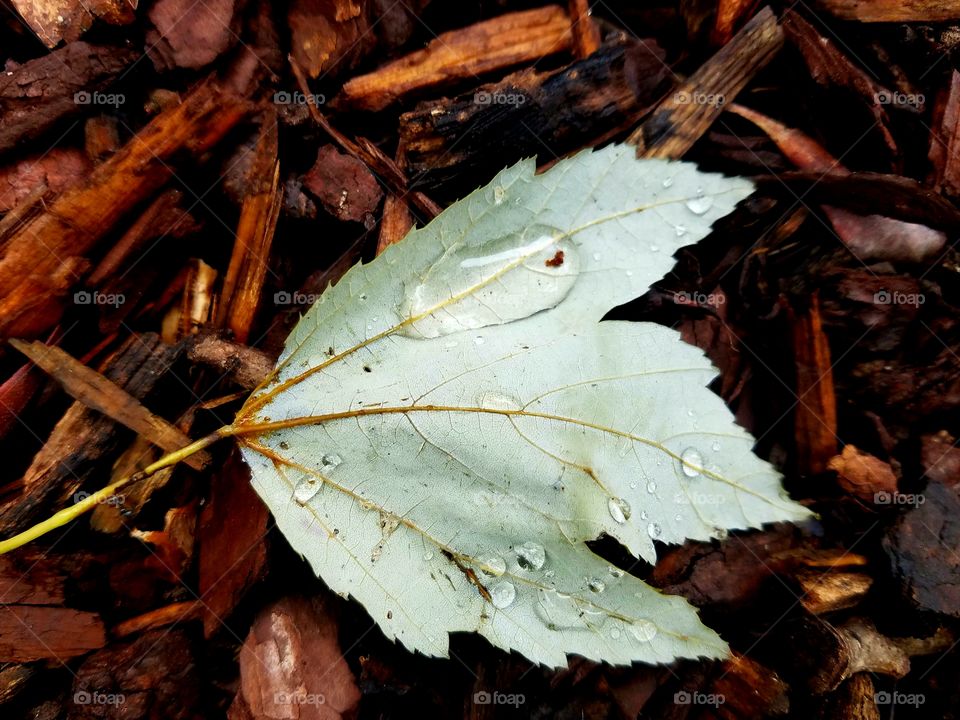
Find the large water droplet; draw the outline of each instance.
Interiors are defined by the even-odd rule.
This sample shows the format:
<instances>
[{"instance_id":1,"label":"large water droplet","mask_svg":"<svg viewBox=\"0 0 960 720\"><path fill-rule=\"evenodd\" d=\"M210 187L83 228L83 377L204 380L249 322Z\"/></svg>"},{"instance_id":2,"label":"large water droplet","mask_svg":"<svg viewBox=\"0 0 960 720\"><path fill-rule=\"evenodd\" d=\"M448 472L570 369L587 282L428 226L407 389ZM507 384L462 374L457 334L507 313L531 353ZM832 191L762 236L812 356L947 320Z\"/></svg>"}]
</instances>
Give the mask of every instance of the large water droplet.
<instances>
[{"instance_id":1,"label":"large water droplet","mask_svg":"<svg viewBox=\"0 0 960 720\"><path fill-rule=\"evenodd\" d=\"M701 470L703 466L703 460L699 451L695 448L689 447L680 454L682 472L688 477L692 478L697 477L701 474Z\"/></svg>"},{"instance_id":2,"label":"large water droplet","mask_svg":"<svg viewBox=\"0 0 960 720\"><path fill-rule=\"evenodd\" d=\"M656 625L652 622L648 620L640 620L633 623L630 627L631 634L640 642L648 642L652 640L656 637L658 631Z\"/></svg>"},{"instance_id":3,"label":"large water droplet","mask_svg":"<svg viewBox=\"0 0 960 720\"><path fill-rule=\"evenodd\" d=\"M627 501L622 498L614 497L608 501L608 509L611 516L617 523L622 524L626 522L631 517L631 507Z\"/></svg>"},{"instance_id":4,"label":"large water droplet","mask_svg":"<svg viewBox=\"0 0 960 720\"><path fill-rule=\"evenodd\" d=\"M657 489L657 486L655 482L651 481L647 483L646 487L647 493L651 494L655 493Z\"/></svg>"},{"instance_id":5,"label":"large water droplet","mask_svg":"<svg viewBox=\"0 0 960 720\"><path fill-rule=\"evenodd\" d=\"M690 211L696 215L704 215L713 206L713 197L702 195L698 195L697 197L687 200L685 204Z\"/></svg>"},{"instance_id":6,"label":"large water droplet","mask_svg":"<svg viewBox=\"0 0 960 720\"><path fill-rule=\"evenodd\" d=\"M647 528L647 532L649 536L653 539L659 538L662 533L662 530L659 524L655 523L650 523Z\"/></svg>"},{"instance_id":7,"label":"large water droplet","mask_svg":"<svg viewBox=\"0 0 960 720\"><path fill-rule=\"evenodd\" d=\"M506 562L501 556L495 554L478 558L477 562L480 566L481 572L489 576L496 577L503 575L506 570Z\"/></svg>"},{"instance_id":8,"label":"large water droplet","mask_svg":"<svg viewBox=\"0 0 960 720\"><path fill-rule=\"evenodd\" d=\"M529 570L539 570L543 567L546 558L544 547L535 542L529 541L520 545L515 548L518 563L521 568Z\"/></svg>"},{"instance_id":9,"label":"large water droplet","mask_svg":"<svg viewBox=\"0 0 960 720\"><path fill-rule=\"evenodd\" d=\"M307 476L300 480L295 487L293 496L295 501L301 506L305 506L323 487L323 483L320 479L313 476Z\"/></svg>"},{"instance_id":10,"label":"large water droplet","mask_svg":"<svg viewBox=\"0 0 960 720\"><path fill-rule=\"evenodd\" d=\"M516 596L516 589L512 583L505 581L497 584L490 588L490 596L492 604L498 608L503 609L509 606L514 600Z\"/></svg>"},{"instance_id":11,"label":"large water droplet","mask_svg":"<svg viewBox=\"0 0 960 720\"><path fill-rule=\"evenodd\" d=\"M500 205L504 201L506 194L505 190L502 186L496 185L493 190L494 197L494 201L496 205Z\"/></svg>"},{"instance_id":12,"label":"large water droplet","mask_svg":"<svg viewBox=\"0 0 960 720\"><path fill-rule=\"evenodd\" d=\"M553 307L564 299L576 281L581 266L577 248L560 230L542 225L533 225L520 232L483 243L481 247L467 247L461 244L446 250L417 283L406 288L400 315L411 320L401 330L402 334L416 338L432 338L455 332L511 322Z\"/></svg>"}]
</instances>

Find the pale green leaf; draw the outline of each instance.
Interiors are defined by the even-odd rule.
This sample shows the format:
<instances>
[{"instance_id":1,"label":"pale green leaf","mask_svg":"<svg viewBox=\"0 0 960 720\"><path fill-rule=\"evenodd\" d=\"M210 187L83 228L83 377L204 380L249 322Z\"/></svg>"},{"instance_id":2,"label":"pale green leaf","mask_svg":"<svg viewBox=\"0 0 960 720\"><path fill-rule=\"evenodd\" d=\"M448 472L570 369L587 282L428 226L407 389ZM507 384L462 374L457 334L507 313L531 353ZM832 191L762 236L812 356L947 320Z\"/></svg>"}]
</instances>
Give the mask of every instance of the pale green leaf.
<instances>
[{"instance_id":1,"label":"pale green leaf","mask_svg":"<svg viewBox=\"0 0 960 720\"><path fill-rule=\"evenodd\" d=\"M699 172L692 164L636 159L631 147L615 146L560 162L547 173L535 176L532 160L513 166L367 265L354 267L312 307L289 337L275 376L241 411L243 454L253 470L253 481L286 537L334 591L359 599L386 635L428 655L447 656L450 631L476 631L495 645L551 666L564 665L568 653L613 663L666 662L678 657L723 657L727 646L683 599L663 595L596 556L584 543L606 532L644 560L655 561L654 540L677 543L809 515L784 495L775 469L752 454L752 440L707 386L716 373L699 349L682 343L674 331L654 324L598 321L613 307L638 296L672 267L675 249L698 240L753 189L748 181Z\"/></svg>"}]
</instances>

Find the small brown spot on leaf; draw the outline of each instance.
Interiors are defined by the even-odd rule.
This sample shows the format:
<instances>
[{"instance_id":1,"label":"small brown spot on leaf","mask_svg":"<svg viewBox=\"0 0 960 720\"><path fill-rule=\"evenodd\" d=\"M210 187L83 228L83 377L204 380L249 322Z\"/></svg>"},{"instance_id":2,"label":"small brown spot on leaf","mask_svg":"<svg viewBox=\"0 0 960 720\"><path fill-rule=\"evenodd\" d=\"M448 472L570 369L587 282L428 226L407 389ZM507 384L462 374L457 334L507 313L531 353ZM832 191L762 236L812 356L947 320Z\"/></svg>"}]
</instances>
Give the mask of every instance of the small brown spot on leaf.
<instances>
[{"instance_id":1,"label":"small brown spot on leaf","mask_svg":"<svg viewBox=\"0 0 960 720\"><path fill-rule=\"evenodd\" d=\"M564 261L564 251L558 250L555 255L551 258L545 261L545 265L548 267L558 267L562 265Z\"/></svg>"}]
</instances>

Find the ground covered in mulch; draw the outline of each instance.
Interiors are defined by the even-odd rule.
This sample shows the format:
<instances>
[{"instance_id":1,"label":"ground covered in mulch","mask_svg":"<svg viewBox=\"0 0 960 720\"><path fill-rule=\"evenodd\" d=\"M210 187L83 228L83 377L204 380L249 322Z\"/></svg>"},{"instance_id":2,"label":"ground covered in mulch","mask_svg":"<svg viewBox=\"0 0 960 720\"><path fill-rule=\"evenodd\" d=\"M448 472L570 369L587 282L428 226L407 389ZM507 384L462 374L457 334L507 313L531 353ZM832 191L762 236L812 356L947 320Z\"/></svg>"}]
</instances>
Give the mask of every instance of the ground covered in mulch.
<instances>
[{"instance_id":1,"label":"ground covered in mulch","mask_svg":"<svg viewBox=\"0 0 960 720\"><path fill-rule=\"evenodd\" d=\"M300 314L355 262L368 260L512 162L534 155L542 168L575 151L615 141L636 144L638 156L690 160L709 170L752 177L759 189L703 241L680 251L673 272L610 317L669 324L707 352L721 372L713 387L758 440L757 453L780 468L791 496L819 514L806 526L775 526L679 547L660 546L657 567L639 563L606 537L594 549L653 585L688 598L734 648L730 661L612 668L572 657L567 670L549 671L470 636L453 637L450 659L426 659L386 640L360 605L329 592L274 528L236 452L226 442L129 488L84 517L0 559L0 709L3 718L397 718L406 717L709 718L955 718L960 669L960 452L955 435L960 385L960 260L955 245L960 227L960 3L835 0L766 6L750 0L591 3L475 2L360 0L156 0L133 8L122 0L0 0L0 444L0 538L8 537L226 423L268 370ZM131 410L132 396L155 414Z\"/></svg>"}]
</instances>

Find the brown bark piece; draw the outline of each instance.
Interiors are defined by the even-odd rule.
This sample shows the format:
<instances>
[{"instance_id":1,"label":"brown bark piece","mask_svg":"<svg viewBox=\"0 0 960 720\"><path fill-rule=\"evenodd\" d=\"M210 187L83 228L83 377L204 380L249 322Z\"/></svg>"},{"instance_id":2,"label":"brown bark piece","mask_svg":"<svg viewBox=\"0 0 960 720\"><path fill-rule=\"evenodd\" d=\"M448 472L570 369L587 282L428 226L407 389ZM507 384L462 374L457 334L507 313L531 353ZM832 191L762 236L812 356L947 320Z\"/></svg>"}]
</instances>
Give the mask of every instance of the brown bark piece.
<instances>
[{"instance_id":1,"label":"brown bark piece","mask_svg":"<svg viewBox=\"0 0 960 720\"><path fill-rule=\"evenodd\" d=\"M116 638L121 638L170 625L179 624L197 618L200 614L202 606L199 602L182 602L169 605L147 612L124 621L115 626L110 633Z\"/></svg>"},{"instance_id":2,"label":"brown bark piece","mask_svg":"<svg viewBox=\"0 0 960 720\"><path fill-rule=\"evenodd\" d=\"M813 294L808 312L792 317L793 343L797 373L795 420L795 439L800 473L816 474L826 471L829 462L837 452L837 418L831 356L829 342L824 332L816 294Z\"/></svg>"},{"instance_id":3,"label":"brown bark piece","mask_svg":"<svg viewBox=\"0 0 960 720\"><path fill-rule=\"evenodd\" d=\"M866 673L858 673L846 680L828 699L820 716L821 720L881 720L881 716L877 706L876 699L877 695L873 681L870 675Z\"/></svg>"},{"instance_id":4,"label":"brown bark piece","mask_svg":"<svg viewBox=\"0 0 960 720\"><path fill-rule=\"evenodd\" d=\"M269 511L249 483L249 471L237 453L232 453L222 469L213 475L209 499L202 512L198 532L199 554L199 590L204 606L202 614L205 635L209 637L217 631L245 594L266 572L267 549L265 540L270 519Z\"/></svg>"},{"instance_id":5,"label":"brown bark piece","mask_svg":"<svg viewBox=\"0 0 960 720\"><path fill-rule=\"evenodd\" d=\"M723 46L732 39L737 26L743 18L748 17L757 4L759 0L718 0L714 22L714 26L711 33L711 43L717 46Z\"/></svg>"},{"instance_id":6,"label":"brown bark piece","mask_svg":"<svg viewBox=\"0 0 960 720\"><path fill-rule=\"evenodd\" d=\"M9 0L40 40L49 48L53 48L63 40L67 41L68 47L90 28L97 17L113 25L121 25L133 23L138 0Z\"/></svg>"},{"instance_id":7,"label":"brown bark piece","mask_svg":"<svg viewBox=\"0 0 960 720\"><path fill-rule=\"evenodd\" d=\"M102 718L137 720L192 720L206 715L201 706L200 674L188 635L179 629L161 629L148 632L129 642L114 643L86 659L77 670L66 717L70 720L91 720Z\"/></svg>"},{"instance_id":8,"label":"brown bark piece","mask_svg":"<svg viewBox=\"0 0 960 720\"><path fill-rule=\"evenodd\" d=\"M827 468L837 473L838 484L848 493L868 502L882 502L882 495L889 495L897 492L897 478L890 464L870 454L859 450L851 444L847 444L841 454L830 459Z\"/></svg>"},{"instance_id":9,"label":"brown bark piece","mask_svg":"<svg viewBox=\"0 0 960 720\"><path fill-rule=\"evenodd\" d=\"M311 78L316 78L322 73L349 68L356 58L366 53L374 44L375 36L370 34L370 25L366 13L368 3L363 0L293 0L288 11L288 21L291 33L291 47L295 60ZM344 59L344 68L335 67Z\"/></svg>"},{"instance_id":10,"label":"brown bark piece","mask_svg":"<svg viewBox=\"0 0 960 720\"><path fill-rule=\"evenodd\" d=\"M158 0L149 10L148 17L153 26L146 34L147 52L157 69L171 69L175 67L196 69L211 63L233 45L238 36L234 23L235 0L204 0L198 3L191 0Z\"/></svg>"},{"instance_id":11,"label":"brown bark piece","mask_svg":"<svg viewBox=\"0 0 960 720\"><path fill-rule=\"evenodd\" d=\"M38 191L53 193L59 193L82 182L89 174L92 165L83 152L68 148L56 148L41 156L29 157L5 168L0 168L0 213L9 211L22 202L26 201Z\"/></svg>"},{"instance_id":12,"label":"brown bark piece","mask_svg":"<svg viewBox=\"0 0 960 720\"><path fill-rule=\"evenodd\" d=\"M374 214L383 196L383 192L380 186L365 164L353 157L338 151L331 145L325 145L318 150L317 159L313 166L303 178L303 184L323 205L330 213L339 219L361 222L370 229L374 223Z\"/></svg>"},{"instance_id":13,"label":"brown bark piece","mask_svg":"<svg viewBox=\"0 0 960 720\"><path fill-rule=\"evenodd\" d=\"M682 157L706 132L720 114L725 104L731 102L750 80L778 54L783 44L783 33L773 12L768 6L759 12L720 50L661 102L648 119L629 136L628 142L638 145L638 157L674 159Z\"/></svg>"},{"instance_id":14,"label":"brown bark piece","mask_svg":"<svg viewBox=\"0 0 960 720\"><path fill-rule=\"evenodd\" d=\"M93 171L85 183L62 194L46 211L15 231L6 244L4 256L0 259L0 338L35 336L52 326L62 314L64 297L81 276L87 263L84 257L135 205L153 193L172 176L175 157L200 155L214 144L247 113L247 105L243 98L223 90L213 82L205 82L193 91L180 105L158 116L121 150Z\"/></svg>"},{"instance_id":15,"label":"brown bark piece","mask_svg":"<svg viewBox=\"0 0 960 720\"><path fill-rule=\"evenodd\" d=\"M807 21L793 10L788 10L783 16L783 28L786 36L801 54L814 81L824 87L836 86L844 88L861 97L872 114L886 145L894 156L898 153L897 145L889 129L890 120L886 110L881 102L881 98L892 98L894 94L876 81L866 72L853 63L845 54L838 49L832 39L823 35Z\"/></svg>"},{"instance_id":16,"label":"brown bark piece","mask_svg":"<svg viewBox=\"0 0 960 720\"><path fill-rule=\"evenodd\" d=\"M461 29L441 34L424 49L385 65L371 73L352 78L343 87L340 97L344 103L354 108L371 111L381 110L413 93L445 87L453 83L539 59L568 49L572 42L570 21L563 9L555 5L536 9L510 13Z\"/></svg>"},{"instance_id":17,"label":"brown bark piece","mask_svg":"<svg viewBox=\"0 0 960 720\"><path fill-rule=\"evenodd\" d=\"M534 155L560 156L584 147L584 138L597 138L632 125L664 88L669 71L662 51L654 41L627 42L602 48L592 56L555 71L542 73L526 68L495 83L483 85L468 95L422 103L414 110L400 116L400 133L405 169L421 188L444 190L453 195L471 191L468 178L491 176L511 162Z\"/></svg>"},{"instance_id":18,"label":"brown bark piece","mask_svg":"<svg viewBox=\"0 0 960 720\"><path fill-rule=\"evenodd\" d=\"M9 534L21 530L40 513L52 504L76 493L93 470L94 464L113 450L117 445L116 424L111 420L76 401L57 424L43 448L37 454L23 477L23 494L0 508L0 533ZM179 355L179 350L161 344L155 335L133 336L111 360L104 373L107 378L138 399L145 398Z\"/></svg>"},{"instance_id":19,"label":"brown bark piece","mask_svg":"<svg viewBox=\"0 0 960 720\"><path fill-rule=\"evenodd\" d=\"M59 382L67 393L88 407L101 413L143 436L168 452L176 451L191 443L191 439L167 421L152 413L134 397L96 371L84 365L59 348L38 342L27 343L11 339L11 344ZM203 469L211 460L209 453L201 450L183 461L198 470Z\"/></svg>"},{"instance_id":20,"label":"brown bark piece","mask_svg":"<svg viewBox=\"0 0 960 720\"><path fill-rule=\"evenodd\" d=\"M816 0L816 6L842 19L864 22L879 22L904 23L915 22L932 23L956 20L960 19L960 3L956 0Z\"/></svg>"},{"instance_id":21,"label":"brown bark piece","mask_svg":"<svg viewBox=\"0 0 960 720\"><path fill-rule=\"evenodd\" d=\"M275 113L264 114L260 137L255 148L248 175L247 193L243 201L230 263L224 280L218 310L218 324L231 330L238 342L245 344L254 321L268 267L270 251L282 203L283 193L279 188L278 133Z\"/></svg>"},{"instance_id":22,"label":"brown bark piece","mask_svg":"<svg viewBox=\"0 0 960 720\"><path fill-rule=\"evenodd\" d=\"M960 501L954 488L949 488L933 480L927 486L923 494L916 497L915 507L904 513L887 535L883 544L894 574L908 599L921 608L960 618L960 558L953 549L960 547Z\"/></svg>"},{"instance_id":23,"label":"brown bark piece","mask_svg":"<svg viewBox=\"0 0 960 720\"><path fill-rule=\"evenodd\" d=\"M198 337L188 348L187 355L191 361L209 366L227 378L231 382L247 390L253 390L273 369L274 359L262 351L208 335Z\"/></svg>"},{"instance_id":24,"label":"brown bark piece","mask_svg":"<svg viewBox=\"0 0 960 720\"><path fill-rule=\"evenodd\" d=\"M357 706L361 696L354 677L342 654L337 637L337 625L320 600L291 597L283 599L264 609L254 623L241 651L240 658L241 688L228 715L232 719L243 717L265 720L281 717L298 718L302 720L338 720Z\"/></svg>"},{"instance_id":25,"label":"brown bark piece","mask_svg":"<svg viewBox=\"0 0 960 720\"><path fill-rule=\"evenodd\" d=\"M104 627L97 614L52 606L0 605L0 662L27 662L44 659L63 660L81 655L102 647L106 641Z\"/></svg>"},{"instance_id":26,"label":"brown bark piece","mask_svg":"<svg viewBox=\"0 0 960 720\"><path fill-rule=\"evenodd\" d=\"M116 117L105 115L98 115L87 119L84 128L84 150L90 159L97 162L103 161L120 149L121 145L119 134L119 123Z\"/></svg>"},{"instance_id":27,"label":"brown bark piece","mask_svg":"<svg viewBox=\"0 0 960 720\"><path fill-rule=\"evenodd\" d=\"M138 58L137 52L123 48L91 45L84 42L74 42L49 54L27 62L8 72L0 72L0 154L24 142L37 137L65 118L85 111L96 94L104 91L113 80Z\"/></svg>"},{"instance_id":28,"label":"brown bark piece","mask_svg":"<svg viewBox=\"0 0 960 720\"><path fill-rule=\"evenodd\" d=\"M949 85L943 97L935 108L930 140L929 156L933 168L935 188L953 197L960 196L960 72L954 70L950 76Z\"/></svg>"},{"instance_id":29,"label":"brown bark piece","mask_svg":"<svg viewBox=\"0 0 960 720\"><path fill-rule=\"evenodd\" d=\"M947 486L954 486L960 483L960 449L957 445L957 440L945 429L933 435L927 435L922 438L921 453L921 463L926 477Z\"/></svg>"},{"instance_id":30,"label":"brown bark piece","mask_svg":"<svg viewBox=\"0 0 960 720\"><path fill-rule=\"evenodd\" d=\"M48 558L19 554L0 556L0 603L5 604L44 605L61 605L64 601L64 584L66 579L64 573Z\"/></svg>"}]
</instances>

